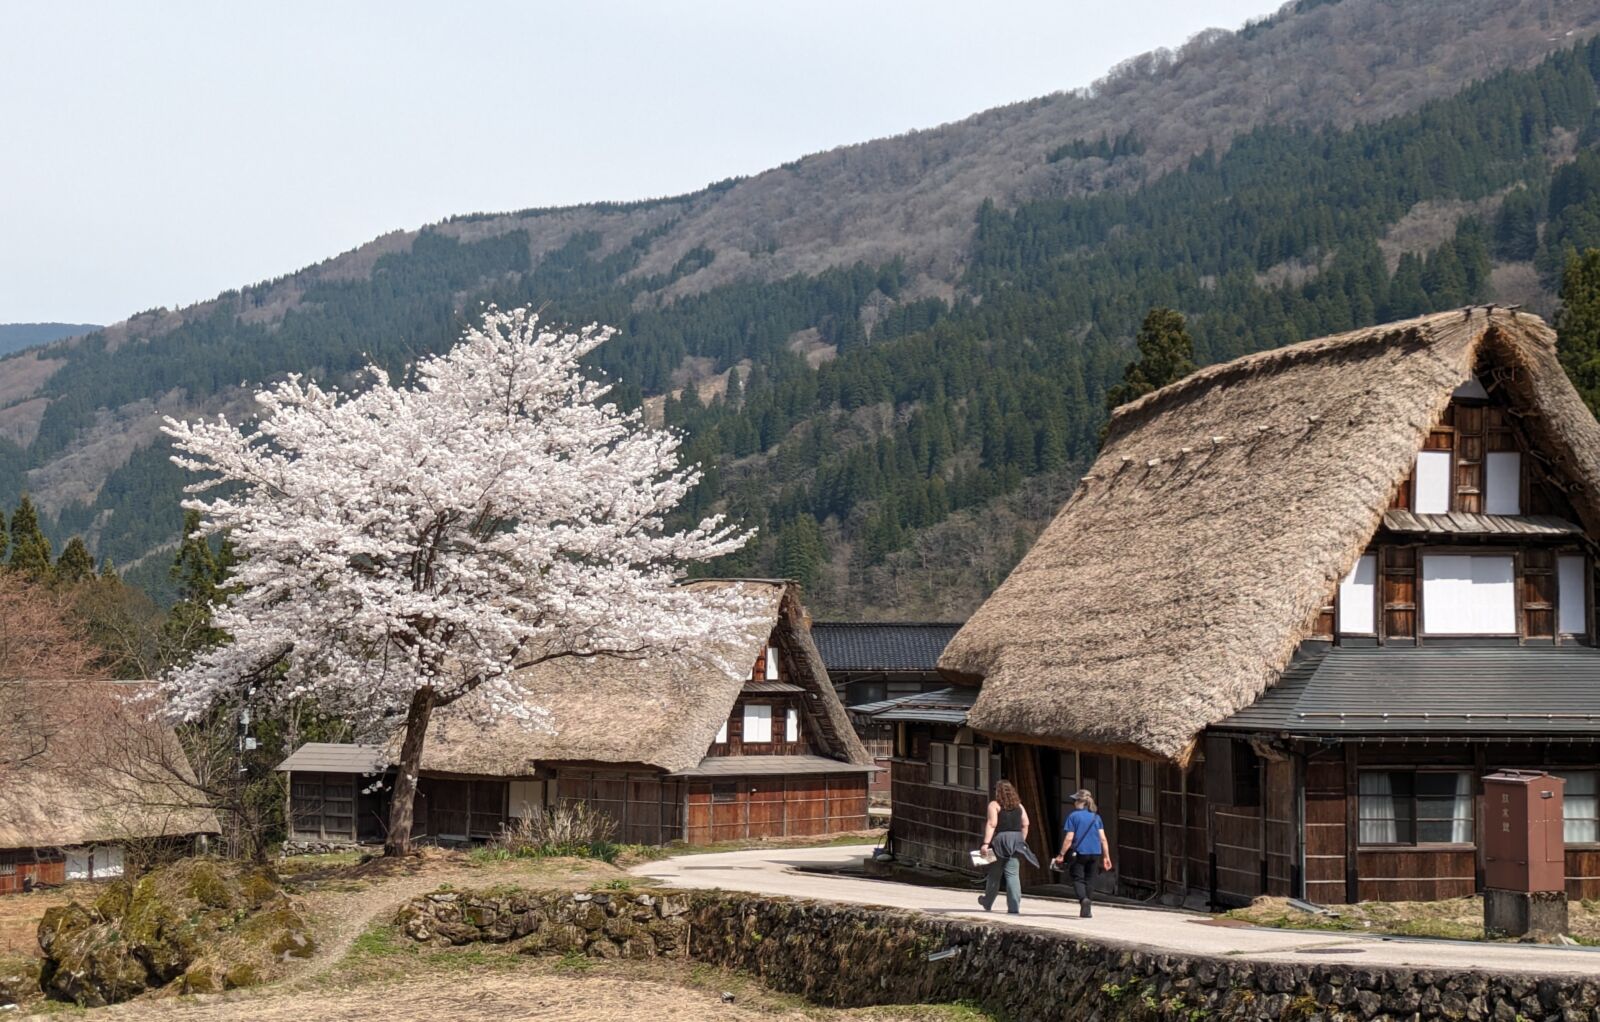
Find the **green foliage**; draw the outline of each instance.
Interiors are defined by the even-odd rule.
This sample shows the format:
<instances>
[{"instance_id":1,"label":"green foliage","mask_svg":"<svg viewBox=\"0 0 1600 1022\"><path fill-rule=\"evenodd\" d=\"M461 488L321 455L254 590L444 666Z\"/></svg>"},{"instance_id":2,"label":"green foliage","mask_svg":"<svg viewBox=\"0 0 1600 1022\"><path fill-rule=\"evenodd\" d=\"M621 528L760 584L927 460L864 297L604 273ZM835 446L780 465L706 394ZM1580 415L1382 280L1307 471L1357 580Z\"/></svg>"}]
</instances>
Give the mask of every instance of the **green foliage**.
<instances>
[{"instance_id":1,"label":"green foliage","mask_svg":"<svg viewBox=\"0 0 1600 1022\"><path fill-rule=\"evenodd\" d=\"M35 580L49 580L53 575L51 545L41 529L38 514L28 494L24 492L12 516L10 524L11 550L8 565L12 570L17 571Z\"/></svg>"},{"instance_id":2,"label":"green foliage","mask_svg":"<svg viewBox=\"0 0 1600 1022\"><path fill-rule=\"evenodd\" d=\"M81 537L74 535L63 550L55 565L55 575L63 583L74 584L88 581L94 577L94 563L86 545Z\"/></svg>"},{"instance_id":3,"label":"green foliage","mask_svg":"<svg viewBox=\"0 0 1600 1022\"><path fill-rule=\"evenodd\" d=\"M1136 337L1140 358L1125 369L1122 382L1107 391L1106 406L1110 410L1185 377L1195 370L1193 342L1187 331L1183 314L1169 308L1154 308L1146 316Z\"/></svg>"},{"instance_id":4,"label":"green foliage","mask_svg":"<svg viewBox=\"0 0 1600 1022\"><path fill-rule=\"evenodd\" d=\"M1592 411L1600 409L1600 249L1590 248L1572 257L1565 270L1561 291L1562 304L1555 322L1558 338L1558 354L1567 374Z\"/></svg>"}]
</instances>

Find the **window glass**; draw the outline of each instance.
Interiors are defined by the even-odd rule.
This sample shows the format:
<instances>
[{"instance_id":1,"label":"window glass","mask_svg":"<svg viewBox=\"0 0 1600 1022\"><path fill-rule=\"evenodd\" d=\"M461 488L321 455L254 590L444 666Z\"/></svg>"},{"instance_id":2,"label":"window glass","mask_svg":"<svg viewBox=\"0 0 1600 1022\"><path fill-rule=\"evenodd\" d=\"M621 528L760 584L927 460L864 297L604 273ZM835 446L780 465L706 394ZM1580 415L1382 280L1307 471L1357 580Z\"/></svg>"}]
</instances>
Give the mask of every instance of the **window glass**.
<instances>
[{"instance_id":1,"label":"window glass","mask_svg":"<svg viewBox=\"0 0 1600 1022\"><path fill-rule=\"evenodd\" d=\"M1418 454L1415 466L1412 508L1414 512L1423 514L1446 513L1450 511L1451 454L1446 451L1423 451Z\"/></svg>"},{"instance_id":2,"label":"window glass","mask_svg":"<svg viewBox=\"0 0 1600 1022\"><path fill-rule=\"evenodd\" d=\"M945 782L945 755L947 747L945 743L939 742L934 742L930 744L929 757L929 778L932 783L940 784Z\"/></svg>"},{"instance_id":3,"label":"window glass","mask_svg":"<svg viewBox=\"0 0 1600 1022\"><path fill-rule=\"evenodd\" d=\"M1564 779L1564 838L1567 843L1600 843L1600 771L1551 771Z\"/></svg>"},{"instance_id":4,"label":"window glass","mask_svg":"<svg viewBox=\"0 0 1600 1022\"><path fill-rule=\"evenodd\" d=\"M1479 556L1427 554L1423 558L1423 628L1426 633L1436 635L1517 635L1513 559L1509 556Z\"/></svg>"},{"instance_id":5,"label":"window glass","mask_svg":"<svg viewBox=\"0 0 1600 1022\"><path fill-rule=\"evenodd\" d=\"M1587 575L1585 558L1580 555L1558 557L1558 581L1559 631L1568 634L1583 634L1587 632Z\"/></svg>"},{"instance_id":6,"label":"window glass","mask_svg":"<svg viewBox=\"0 0 1600 1022\"><path fill-rule=\"evenodd\" d=\"M1484 511L1489 514L1508 515L1521 515L1520 500L1520 454L1516 452L1491 452L1486 455L1485 476Z\"/></svg>"},{"instance_id":7,"label":"window glass","mask_svg":"<svg viewBox=\"0 0 1600 1022\"><path fill-rule=\"evenodd\" d=\"M961 745L956 747L958 755L958 772L956 784L962 788L980 788L978 772L978 749L971 745Z\"/></svg>"},{"instance_id":8,"label":"window glass","mask_svg":"<svg viewBox=\"0 0 1600 1022\"><path fill-rule=\"evenodd\" d=\"M743 742L748 743L770 743L772 739L772 706L763 704L745 704L743 714Z\"/></svg>"},{"instance_id":9,"label":"window glass","mask_svg":"<svg viewBox=\"0 0 1600 1022\"><path fill-rule=\"evenodd\" d=\"M769 645L766 650L765 661L765 680L774 681L779 680L779 664L777 647Z\"/></svg>"},{"instance_id":10,"label":"window glass","mask_svg":"<svg viewBox=\"0 0 1600 1022\"><path fill-rule=\"evenodd\" d=\"M1337 603L1338 633L1343 634L1355 634L1368 635L1375 633L1376 567L1376 555L1368 554L1360 557L1350 572L1340 584Z\"/></svg>"},{"instance_id":11,"label":"window glass","mask_svg":"<svg viewBox=\"0 0 1600 1022\"><path fill-rule=\"evenodd\" d=\"M792 706L785 710L785 742L794 743L799 741L799 725L798 710Z\"/></svg>"},{"instance_id":12,"label":"window glass","mask_svg":"<svg viewBox=\"0 0 1600 1022\"><path fill-rule=\"evenodd\" d=\"M1409 844L1446 843L1469 844L1474 841L1474 799L1472 793L1472 774L1464 771L1362 771L1358 777L1358 834L1361 844Z\"/></svg>"}]
</instances>

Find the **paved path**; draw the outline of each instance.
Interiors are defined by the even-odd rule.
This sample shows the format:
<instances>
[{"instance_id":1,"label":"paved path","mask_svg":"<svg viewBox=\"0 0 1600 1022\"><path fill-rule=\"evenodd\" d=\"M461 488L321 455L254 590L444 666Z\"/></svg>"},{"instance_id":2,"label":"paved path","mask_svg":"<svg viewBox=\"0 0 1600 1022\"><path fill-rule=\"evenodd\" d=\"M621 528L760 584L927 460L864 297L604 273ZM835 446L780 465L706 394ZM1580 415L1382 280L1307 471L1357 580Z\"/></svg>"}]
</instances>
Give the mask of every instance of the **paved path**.
<instances>
[{"instance_id":1,"label":"paved path","mask_svg":"<svg viewBox=\"0 0 1600 1022\"><path fill-rule=\"evenodd\" d=\"M1096 905L1092 919L1079 919L1075 902L1024 898L1021 916L1007 916L1002 910L986 914L976 903L976 891L925 887L873 879L802 872L807 867L834 867L859 862L874 846L864 845L687 855L643 864L631 870L638 876L655 878L670 886L710 888L914 910L934 915L989 921L996 925L1021 925L1142 945L1154 949L1213 956L1236 956L1298 963L1341 962L1353 965L1600 975L1600 949L1384 938L1366 935L1217 925L1206 915L1160 909Z\"/></svg>"}]
</instances>

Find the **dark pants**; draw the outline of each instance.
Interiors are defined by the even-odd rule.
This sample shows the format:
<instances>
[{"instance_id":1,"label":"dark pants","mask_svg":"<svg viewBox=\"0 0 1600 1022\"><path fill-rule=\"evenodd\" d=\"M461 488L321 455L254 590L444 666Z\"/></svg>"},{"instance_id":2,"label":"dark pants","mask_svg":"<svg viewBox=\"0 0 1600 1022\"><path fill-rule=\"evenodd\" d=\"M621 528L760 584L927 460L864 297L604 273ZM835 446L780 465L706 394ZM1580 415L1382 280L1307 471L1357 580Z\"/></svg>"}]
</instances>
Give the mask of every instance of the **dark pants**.
<instances>
[{"instance_id":1,"label":"dark pants","mask_svg":"<svg viewBox=\"0 0 1600 1022\"><path fill-rule=\"evenodd\" d=\"M1069 873L1076 896L1082 908L1087 909L1091 903L1091 888L1094 881L1101 871L1103 853L1072 853L1069 857Z\"/></svg>"}]
</instances>

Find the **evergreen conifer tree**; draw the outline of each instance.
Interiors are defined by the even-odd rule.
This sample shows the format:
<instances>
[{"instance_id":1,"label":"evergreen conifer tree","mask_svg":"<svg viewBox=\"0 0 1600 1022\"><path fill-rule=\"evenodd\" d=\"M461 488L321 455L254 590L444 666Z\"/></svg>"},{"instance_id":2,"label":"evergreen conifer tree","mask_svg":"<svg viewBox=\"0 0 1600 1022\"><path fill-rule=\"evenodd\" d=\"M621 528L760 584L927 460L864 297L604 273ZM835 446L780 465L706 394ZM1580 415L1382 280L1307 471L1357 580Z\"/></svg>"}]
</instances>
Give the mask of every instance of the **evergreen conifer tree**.
<instances>
[{"instance_id":1,"label":"evergreen conifer tree","mask_svg":"<svg viewBox=\"0 0 1600 1022\"><path fill-rule=\"evenodd\" d=\"M1572 258L1566 267L1560 294L1562 304L1555 320L1558 337L1558 354L1568 376L1591 410L1600 411L1600 249L1590 248Z\"/></svg>"},{"instance_id":2,"label":"evergreen conifer tree","mask_svg":"<svg viewBox=\"0 0 1600 1022\"><path fill-rule=\"evenodd\" d=\"M52 552L50 543L41 530L36 510L28 494L24 492L12 517L10 531L11 536L10 567L36 580L48 579L52 572Z\"/></svg>"},{"instance_id":3,"label":"evergreen conifer tree","mask_svg":"<svg viewBox=\"0 0 1600 1022\"><path fill-rule=\"evenodd\" d=\"M94 565L93 560L82 538L75 535L68 541L56 563L55 570L57 579L62 582L74 584L91 580L94 576Z\"/></svg>"},{"instance_id":4,"label":"evergreen conifer tree","mask_svg":"<svg viewBox=\"0 0 1600 1022\"><path fill-rule=\"evenodd\" d=\"M1194 346L1182 314L1170 308L1157 307L1151 309L1145 318L1136 338L1140 359L1127 366L1122 381L1108 390L1106 400L1108 411L1182 378L1195 371Z\"/></svg>"}]
</instances>

